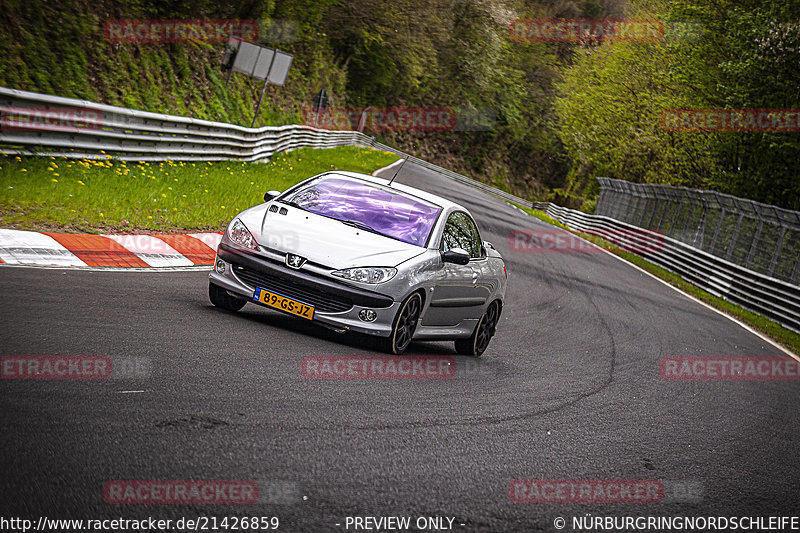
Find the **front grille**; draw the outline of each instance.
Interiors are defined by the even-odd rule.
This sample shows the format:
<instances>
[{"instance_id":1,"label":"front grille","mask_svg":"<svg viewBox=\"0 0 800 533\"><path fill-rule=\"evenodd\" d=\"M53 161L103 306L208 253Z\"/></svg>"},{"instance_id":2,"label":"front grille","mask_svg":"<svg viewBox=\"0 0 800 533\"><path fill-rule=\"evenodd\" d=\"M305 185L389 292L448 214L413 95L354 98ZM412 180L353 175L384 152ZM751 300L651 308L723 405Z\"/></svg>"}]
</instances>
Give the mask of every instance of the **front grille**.
<instances>
[{"instance_id":1,"label":"front grille","mask_svg":"<svg viewBox=\"0 0 800 533\"><path fill-rule=\"evenodd\" d=\"M332 294L323 290L290 280L272 276L241 266L236 266L234 272L238 278L247 284L255 288L262 288L289 298L314 306L316 311L333 313L347 311L353 307L353 303L350 299Z\"/></svg>"}]
</instances>

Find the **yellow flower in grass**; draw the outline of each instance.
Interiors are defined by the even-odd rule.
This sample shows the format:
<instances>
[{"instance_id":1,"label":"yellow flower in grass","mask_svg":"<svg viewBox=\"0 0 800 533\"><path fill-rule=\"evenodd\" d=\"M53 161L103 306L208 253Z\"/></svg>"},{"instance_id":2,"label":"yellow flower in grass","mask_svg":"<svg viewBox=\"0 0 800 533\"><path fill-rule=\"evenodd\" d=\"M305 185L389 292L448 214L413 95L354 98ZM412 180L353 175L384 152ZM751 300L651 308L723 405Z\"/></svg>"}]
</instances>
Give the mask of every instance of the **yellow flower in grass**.
<instances>
[{"instance_id":1,"label":"yellow flower in grass","mask_svg":"<svg viewBox=\"0 0 800 533\"><path fill-rule=\"evenodd\" d=\"M51 182L58 182L58 180L56 179L51 179Z\"/></svg>"},{"instance_id":2,"label":"yellow flower in grass","mask_svg":"<svg viewBox=\"0 0 800 533\"><path fill-rule=\"evenodd\" d=\"M162 193L161 196L165 198L166 198L166 194L164 193Z\"/></svg>"},{"instance_id":3,"label":"yellow flower in grass","mask_svg":"<svg viewBox=\"0 0 800 533\"><path fill-rule=\"evenodd\" d=\"M85 185L85 183L83 181L79 180L77 180L77 183L81 185Z\"/></svg>"},{"instance_id":4,"label":"yellow flower in grass","mask_svg":"<svg viewBox=\"0 0 800 533\"><path fill-rule=\"evenodd\" d=\"M60 176L60 174L58 173L54 173L54 176Z\"/></svg>"}]
</instances>

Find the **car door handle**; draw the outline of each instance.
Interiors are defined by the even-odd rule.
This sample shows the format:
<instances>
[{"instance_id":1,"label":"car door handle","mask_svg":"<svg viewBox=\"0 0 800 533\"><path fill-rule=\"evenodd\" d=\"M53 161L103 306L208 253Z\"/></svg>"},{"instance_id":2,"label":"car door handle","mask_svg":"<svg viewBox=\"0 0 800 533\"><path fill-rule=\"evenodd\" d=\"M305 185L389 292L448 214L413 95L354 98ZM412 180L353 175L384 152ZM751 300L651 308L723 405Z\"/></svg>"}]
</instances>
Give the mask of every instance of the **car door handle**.
<instances>
[{"instance_id":1,"label":"car door handle","mask_svg":"<svg viewBox=\"0 0 800 533\"><path fill-rule=\"evenodd\" d=\"M474 271L473 270L472 278L473 284L476 284L478 280L478 273Z\"/></svg>"}]
</instances>

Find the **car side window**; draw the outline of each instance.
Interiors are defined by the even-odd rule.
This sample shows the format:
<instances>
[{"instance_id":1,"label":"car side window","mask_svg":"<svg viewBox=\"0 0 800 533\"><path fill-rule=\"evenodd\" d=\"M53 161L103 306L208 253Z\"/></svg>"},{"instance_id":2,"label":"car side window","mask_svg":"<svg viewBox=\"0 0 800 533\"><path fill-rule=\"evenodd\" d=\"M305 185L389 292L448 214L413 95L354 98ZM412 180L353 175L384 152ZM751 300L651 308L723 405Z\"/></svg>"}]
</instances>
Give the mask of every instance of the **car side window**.
<instances>
[{"instance_id":1,"label":"car side window","mask_svg":"<svg viewBox=\"0 0 800 533\"><path fill-rule=\"evenodd\" d=\"M481 247L481 243L477 227L472 219L465 212L453 212L448 218L443 233L441 251L448 251L454 248L460 248L468 252L471 258L479 258L482 256Z\"/></svg>"}]
</instances>

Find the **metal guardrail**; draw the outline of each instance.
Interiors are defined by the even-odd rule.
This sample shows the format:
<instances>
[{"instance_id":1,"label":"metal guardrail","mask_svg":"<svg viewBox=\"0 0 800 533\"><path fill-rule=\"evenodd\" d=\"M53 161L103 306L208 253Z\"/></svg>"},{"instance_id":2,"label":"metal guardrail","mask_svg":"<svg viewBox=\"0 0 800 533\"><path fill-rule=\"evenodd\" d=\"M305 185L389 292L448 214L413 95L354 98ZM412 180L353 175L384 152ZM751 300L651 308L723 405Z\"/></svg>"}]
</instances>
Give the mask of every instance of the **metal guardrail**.
<instances>
[{"instance_id":1,"label":"metal guardrail","mask_svg":"<svg viewBox=\"0 0 800 533\"><path fill-rule=\"evenodd\" d=\"M680 241L606 216L592 215L546 203L535 203L533 207L544 211L552 218L572 229L619 242L623 249L638 250L636 253L651 262L678 274L691 283L715 295L771 318L788 328L800 332L800 287L751 270L688 245ZM651 245L642 247L641 240L643 233L652 235Z\"/></svg>"},{"instance_id":2,"label":"metal guardrail","mask_svg":"<svg viewBox=\"0 0 800 533\"><path fill-rule=\"evenodd\" d=\"M8 153L76 158L105 158L109 156L117 159L151 161L158 160L211 161L225 160L260 161L269 159L274 153L303 147L324 148L349 145L364 145L371 140L360 132L323 130L297 125L251 129L235 125L134 110L72 99L4 88L0 88L0 147Z\"/></svg>"},{"instance_id":3,"label":"metal guardrail","mask_svg":"<svg viewBox=\"0 0 800 533\"><path fill-rule=\"evenodd\" d=\"M4 88L0 88L0 146L8 153L79 158L115 158L125 160L165 160L208 161L238 159L244 161L267 161L274 153L304 147L324 148L351 145L369 146L394 153L430 170L503 200L544 210L553 218L576 230L607 236L617 231L619 239L629 238L631 231L642 231L639 227L610 217L591 215L545 203L530 204L527 200L484 184L397 150L359 132L322 130L298 125L254 129L228 124L133 110L83 101ZM800 287L751 270L693 247L669 236L663 236L663 250L656 253L642 253L648 260L680 274L689 281L712 293L770 317L795 330L800 331ZM25 116L41 121L43 108L53 110L54 122L25 128ZM57 118L71 112L73 116L66 124ZM649 212L647 206L635 206L634 213Z\"/></svg>"}]
</instances>

